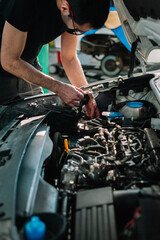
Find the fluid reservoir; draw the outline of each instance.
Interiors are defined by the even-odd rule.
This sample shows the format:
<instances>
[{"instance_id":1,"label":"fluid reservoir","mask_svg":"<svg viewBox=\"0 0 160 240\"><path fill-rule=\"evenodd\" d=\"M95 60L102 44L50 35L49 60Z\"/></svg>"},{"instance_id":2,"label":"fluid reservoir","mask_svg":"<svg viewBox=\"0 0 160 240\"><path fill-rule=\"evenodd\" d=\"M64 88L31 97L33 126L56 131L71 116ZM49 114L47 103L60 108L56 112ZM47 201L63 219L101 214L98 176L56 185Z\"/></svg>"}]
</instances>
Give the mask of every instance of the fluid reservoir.
<instances>
[{"instance_id":1,"label":"fluid reservoir","mask_svg":"<svg viewBox=\"0 0 160 240\"><path fill-rule=\"evenodd\" d=\"M37 216L32 216L34 217L31 217L30 221L26 223L25 228L25 234L26 240L44 240L45 238L46 226L44 222L40 220L41 219Z\"/></svg>"},{"instance_id":2,"label":"fluid reservoir","mask_svg":"<svg viewBox=\"0 0 160 240\"><path fill-rule=\"evenodd\" d=\"M131 117L135 119L139 118L144 116L145 111L145 107L143 103L142 102L138 102L137 101L133 102L128 102L118 111L122 113L124 117L128 118L132 118Z\"/></svg>"}]
</instances>

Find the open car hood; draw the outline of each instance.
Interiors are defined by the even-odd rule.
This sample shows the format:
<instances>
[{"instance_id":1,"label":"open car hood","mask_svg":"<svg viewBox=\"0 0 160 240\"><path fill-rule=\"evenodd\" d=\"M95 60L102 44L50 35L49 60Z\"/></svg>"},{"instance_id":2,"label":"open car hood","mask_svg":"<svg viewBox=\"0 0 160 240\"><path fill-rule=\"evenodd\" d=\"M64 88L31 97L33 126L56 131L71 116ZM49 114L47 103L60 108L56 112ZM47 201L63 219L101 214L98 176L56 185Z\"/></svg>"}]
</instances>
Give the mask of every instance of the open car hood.
<instances>
[{"instance_id":1,"label":"open car hood","mask_svg":"<svg viewBox=\"0 0 160 240\"><path fill-rule=\"evenodd\" d=\"M160 36L159 32L160 28L160 2L157 0L153 2L148 0L118 0L120 1L113 0L120 19L124 32L128 41L131 46L133 46L133 43L137 42L136 56L140 61L144 61L147 63L156 63L160 62Z\"/></svg>"}]
</instances>

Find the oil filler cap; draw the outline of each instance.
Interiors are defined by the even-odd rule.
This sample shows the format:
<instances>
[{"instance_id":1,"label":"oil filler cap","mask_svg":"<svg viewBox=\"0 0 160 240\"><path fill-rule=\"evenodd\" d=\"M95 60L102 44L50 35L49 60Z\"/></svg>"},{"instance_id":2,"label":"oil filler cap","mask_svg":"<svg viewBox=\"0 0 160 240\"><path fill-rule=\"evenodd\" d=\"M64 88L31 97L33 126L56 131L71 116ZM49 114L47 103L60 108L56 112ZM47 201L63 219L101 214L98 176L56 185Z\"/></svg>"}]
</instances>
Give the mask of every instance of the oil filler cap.
<instances>
[{"instance_id":1,"label":"oil filler cap","mask_svg":"<svg viewBox=\"0 0 160 240\"><path fill-rule=\"evenodd\" d=\"M25 228L25 235L27 240L44 240L45 238L46 226L44 222L40 220L41 219L37 216L32 216L29 222L26 223Z\"/></svg>"}]
</instances>

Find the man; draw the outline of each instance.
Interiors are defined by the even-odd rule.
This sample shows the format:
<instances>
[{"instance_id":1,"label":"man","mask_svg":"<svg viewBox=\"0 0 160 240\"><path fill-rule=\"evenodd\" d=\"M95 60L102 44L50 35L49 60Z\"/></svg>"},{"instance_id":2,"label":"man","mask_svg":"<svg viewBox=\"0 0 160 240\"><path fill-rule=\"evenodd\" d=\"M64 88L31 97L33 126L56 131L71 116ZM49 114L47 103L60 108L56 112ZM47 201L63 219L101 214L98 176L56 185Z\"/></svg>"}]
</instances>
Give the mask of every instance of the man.
<instances>
[{"instance_id":1,"label":"man","mask_svg":"<svg viewBox=\"0 0 160 240\"><path fill-rule=\"evenodd\" d=\"M85 32L94 28L100 28L104 23L106 21L109 9L109 1L107 0L51 0L10 0L14 2L10 13L4 16L4 25L2 28L1 50L0 83L0 104L6 104L15 99L33 95L41 92L39 86L45 88L55 93L67 104L72 107L78 106L81 100L84 96L84 92L79 87L87 84L87 82L80 63L76 54L77 38L76 34ZM37 59L38 53L43 45L51 41L61 35L61 58L64 69L72 85L63 83L41 72L39 66ZM91 96L86 108L88 116L93 117L99 113L92 101L93 97Z\"/></svg>"}]
</instances>

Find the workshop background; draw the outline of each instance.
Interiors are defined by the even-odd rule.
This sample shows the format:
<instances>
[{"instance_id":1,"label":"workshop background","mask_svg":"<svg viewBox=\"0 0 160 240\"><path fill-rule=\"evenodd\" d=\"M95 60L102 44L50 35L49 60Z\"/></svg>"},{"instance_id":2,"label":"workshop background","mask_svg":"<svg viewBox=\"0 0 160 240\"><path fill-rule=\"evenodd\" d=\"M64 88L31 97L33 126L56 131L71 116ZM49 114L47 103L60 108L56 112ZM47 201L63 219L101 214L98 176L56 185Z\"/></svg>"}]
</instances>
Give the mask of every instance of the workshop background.
<instances>
[{"instance_id":1,"label":"workshop background","mask_svg":"<svg viewBox=\"0 0 160 240\"><path fill-rule=\"evenodd\" d=\"M130 53L131 49L124 34L117 12L112 0L111 1L110 6L110 10L108 18L106 22L102 28L89 31L82 35L78 36L77 54L85 73L88 83L94 82L98 80L102 80L107 78L116 77L120 75L126 75L128 71L130 62ZM52 76L58 80L68 83L70 83L65 73L61 63L60 52L60 36L58 38L48 44L44 45L39 55L39 61L42 67L42 71L47 74ZM134 63L137 65L136 71L140 71L138 62ZM48 93L48 90L44 88L44 93Z\"/></svg>"},{"instance_id":2,"label":"workshop background","mask_svg":"<svg viewBox=\"0 0 160 240\"><path fill-rule=\"evenodd\" d=\"M116 9L114 5L113 0L110 0L110 9L108 17L103 27L99 29L95 29L78 36L77 54L85 73L88 83L94 82L98 80L103 80L109 78L115 78L113 77L128 75L130 67L133 68L132 64L130 60L131 56L131 48L127 40L125 35L119 18ZM42 71L47 74L52 76L58 80L68 83L70 83L65 73L61 63L60 52L60 37L47 44L43 46L39 55L39 61L42 67ZM137 59L135 59L134 66L134 73L142 73L142 67ZM159 64L155 65L149 64L145 64L146 70L149 71L159 69ZM44 93L48 93L48 90L44 88Z\"/></svg>"}]
</instances>

